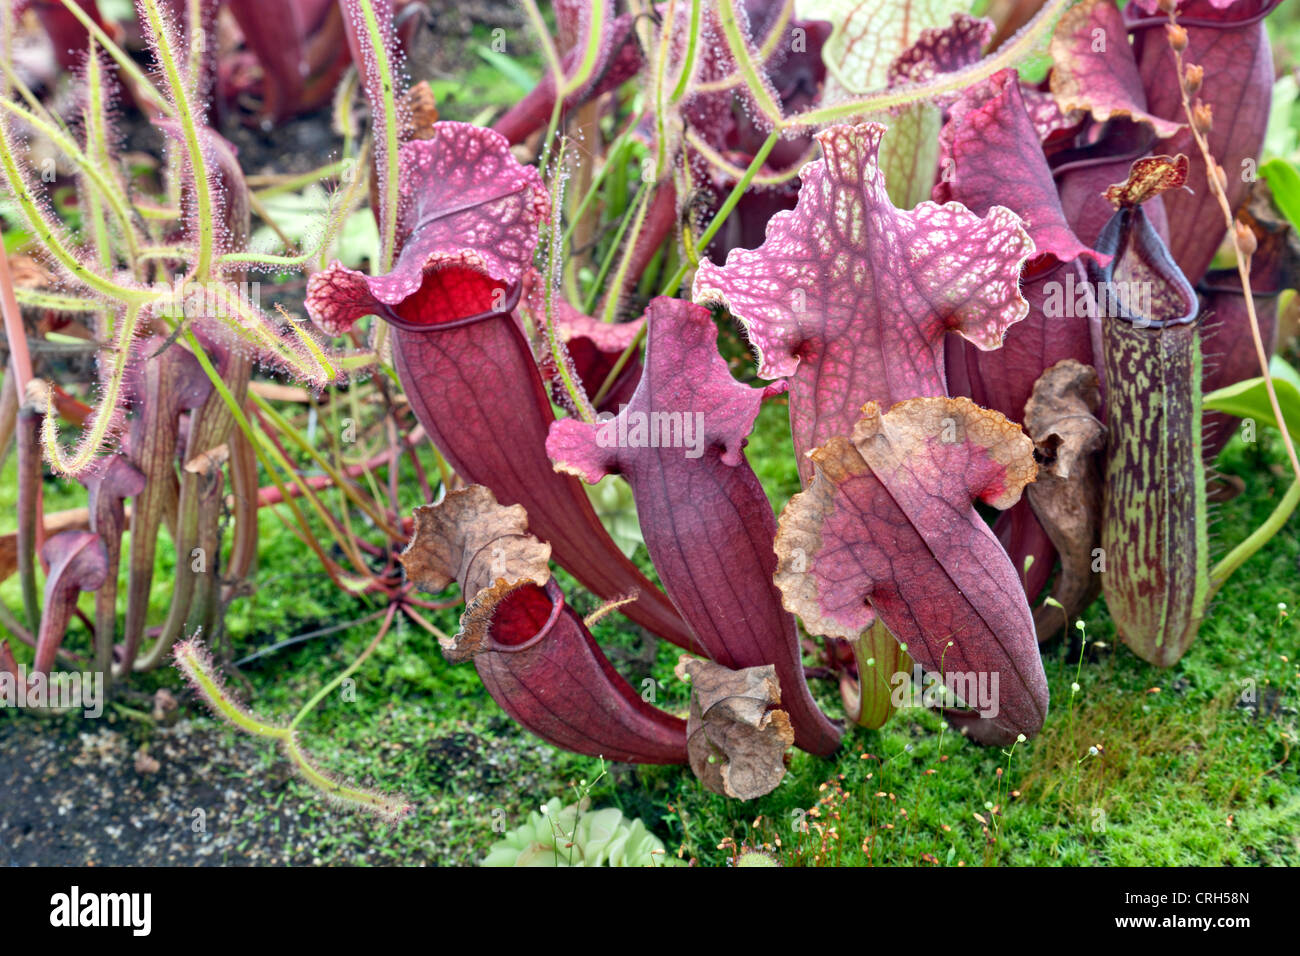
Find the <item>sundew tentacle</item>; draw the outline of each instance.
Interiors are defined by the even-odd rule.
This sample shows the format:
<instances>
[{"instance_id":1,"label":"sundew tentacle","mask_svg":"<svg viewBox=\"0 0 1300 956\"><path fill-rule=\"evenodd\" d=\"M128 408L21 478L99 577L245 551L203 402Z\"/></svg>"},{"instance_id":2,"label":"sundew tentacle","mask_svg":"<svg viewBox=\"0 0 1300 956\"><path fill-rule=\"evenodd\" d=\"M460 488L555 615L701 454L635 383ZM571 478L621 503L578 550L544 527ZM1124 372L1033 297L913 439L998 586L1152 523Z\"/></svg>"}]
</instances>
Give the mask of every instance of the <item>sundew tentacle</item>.
<instances>
[{"instance_id":1,"label":"sundew tentacle","mask_svg":"<svg viewBox=\"0 0 1300 956\"><path fill-rule=\"evenodd\" d=\"M45 209L37 197L41 192L31 186L25 169L13 147L15 140L8 123L0 116L0 168L9 192L13 197L29 231L37 238L51 260L70 280L103 296L127 304L142 305L153 298L153 292L138 286L126 285L97 273L83 262L75 252L65 227Z\"/></svg>"},{"instance_id":2,"label":"sundew tentacle","mask_svg":"<svg viewBox=\"0 0 1300 956\"><path fill-rule=\"evenodd\" d=\"M234 337L253 349L260 360L269 365L280 367L297 379L321 388L337 379L337 370L324 350L299 323L289 321L290 334L281 331L270 317L258 309L245 293L245 287L229 283L212 282L204 287L211 317L218 318Z\"/></svg>"},{"instance_id":3,"label":"sundew tentacle","mask_svg":"<svg viewBox=\"0 0 1300 956\"><path fill-rule=\"evenodd\" d=\"M57 416L51 395L42 425L41 433L47 459L56 471L66 476L77 476L89 469L108 439L120 429L123 419L121 407L122 388L127 372L130 349L140 318L141 308L139 304L132 304L126 308L122 321L118 322L113 344L108 351L113 358L103 377L103 390L100 401L92 414L90 427L85 431L71 454L65 454L58 440Z\"/></svg>"},{"instance_id":4,"label":"sundew tentacle","mask_svg":"<svg viewBox=\"0 0 1300 956\"><path fill-rule=\"evenodd\" d=\"M369 812L388 822L396 822L409 813L412 808L408 800L400 794L387 794L356 786L317 766L300 744L294 729L269 722L253 712L236 699L225 686L209 652L196 637L175 644L173 659L181 673L217 716L225 719L245 732L277 741L299 775L338 808Z\"/></svg>"},{"instance_id":5,"label":"sundew tentacle","mask_svg":"<svg viewBox=\"0 0 1300 956\"><path fill-rule=\"evenodd\" d=\"M185 148L187 171L192 183L190 226L197 239L197 251L192 274L199 281L205 280L211 271L216 241L216 217L212 185L209 179L209 167L215 167L209 150L205 150L195 118L196 110L191 98L191 91L182 74L175 55L175 25L169 22L160 9L156 0L138 0L140 19L167 85L176 120L180 126Z\"/></svg>"}]
</instances>

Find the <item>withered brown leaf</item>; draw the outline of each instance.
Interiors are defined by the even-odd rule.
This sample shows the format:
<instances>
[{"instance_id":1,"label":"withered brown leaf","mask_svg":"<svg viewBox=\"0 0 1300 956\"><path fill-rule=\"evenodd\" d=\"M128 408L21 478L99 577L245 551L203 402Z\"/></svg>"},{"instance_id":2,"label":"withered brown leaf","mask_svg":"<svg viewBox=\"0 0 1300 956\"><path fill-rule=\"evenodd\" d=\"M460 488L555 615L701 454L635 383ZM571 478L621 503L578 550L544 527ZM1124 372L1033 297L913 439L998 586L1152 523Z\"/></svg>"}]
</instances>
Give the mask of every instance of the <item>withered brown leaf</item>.
<instances>
[{"instance_id":1,"label":"withered brown leaf","mask_svg":"<svg viewBox=\"0 0 1300 956\"><path fill-rule=\"evenodd\" d=\"M691 767L704 786L714 793L749 800L772 792L785 774L784 753L794 743L794 734L787 712L777 709L782 701L774 667L770 665L733 670L716 663L683 655L677 667L678 676L690 680L692 688L687 726L687 747Z\"/></svg>"},{"instance_id":2,"label":"withered brown leaf","mask_svg":"<svg viewBox=\"0 0 1300 956\"><path fill-rule=\"evenodd\" d=\"M1077 617L1100 592L1100 578L1093 571L1094 550L1099 546L1102 497L1102 470L1096 454L1105 446L1106 428L1096 417L1100 402L1097 371L1092 367L1071 359L1057 363L1041 375L1026 406L1024 427L1035 443L1035 455L1039 463L1038 480L1026 490L1032 508L1060 555L1061 567L1051 594L1062 608L1046 603L1035 610L1035 625L1040 643L1064 628L1068 618Z\"/></svg>"}]
</instances>

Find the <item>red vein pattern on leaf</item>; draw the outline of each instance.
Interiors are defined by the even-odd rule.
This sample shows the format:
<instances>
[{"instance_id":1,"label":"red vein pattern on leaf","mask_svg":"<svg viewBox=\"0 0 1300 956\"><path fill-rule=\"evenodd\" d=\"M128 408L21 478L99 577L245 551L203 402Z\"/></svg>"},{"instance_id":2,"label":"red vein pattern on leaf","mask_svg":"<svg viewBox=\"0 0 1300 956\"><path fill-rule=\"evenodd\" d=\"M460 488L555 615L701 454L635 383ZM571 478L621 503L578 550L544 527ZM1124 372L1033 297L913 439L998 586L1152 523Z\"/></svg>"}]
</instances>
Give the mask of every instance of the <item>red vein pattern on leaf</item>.
<instances>
[{"instance_id":1,"label":"red vein pattern on leaf","mask_svg":"<svg viewBox=\"0 0 1300 956\"><path fill-rule=\"evenodd\" d=\"M492 600L489 648L473 657L476 668L491 696L517 721L543 739L572 752L632 763L685 763L685 723L646 702L608 660L577 613L568 606L557 584L551 580L544 587L525 583Z\"/></svg>"},{"instance_id":2,"label":"red vein pattern on leaf","mask_svg":"<svg viewBox=\"0 0 1300 956\"><path fill-rule=\"evenodd\" d=\"M1150 127L1159 138L1175 135L1183 124L1172 116L1162 116L1148 111L1147 92L1129 46L1123 15L1112 0L1083 0L1063 15L1051 42L1053 68L1050 79L1051 89L1062 111L1086 109L1097 122L1123 117Z\"/></svg>"},{"instance_id":3,"label":"red vein pattern on leaf","mask_svg":"<svg viewBox=\"0 0 1300 956\"><path fill-rule=\"evenodd\" d=\"M1029 305L1028 317L1008 330L1002 349L982 352L955 336L947 341L947 378L952 393L966 395L1016 421L1022 421L1025 405L1041 372L1067 357L1089 364L1093 361L1089 312L1059 305L1068 290L1071 305L1076 301L1072 290L1088 286L1080 256L1108 262L1083 243L1071 229L1015 70L1004 70L965 91L952 106L940 138L945 176L934 188L935 201L961 201L977 214L1003 203L1023 218L1040 254L1028 268L1022 292ZM1051 575L1057 553L1025 500L998 517L995 529L1011 557L1029 597L1035 599ZM1025 570L1025 559L1031 555L1034 561Z\"/></svg>"},{"instance_id":4,"label":"red vein pattern on leaf","mask_svg":"<svg viewBox=\"0 0 1300 956\"><path fill-rule=\"evenodd\" d=\"M892 88L927 82L939 74L955 72L969 67L981 59L982 51L992 38L997 28L991 20L959 12L951 14L951 23L943 27L933 27L922 30L916 41L890 64L888 75L888 86ZM942 104L953 97L949 96L937 100Z\"/></svg>"},{"instance_id":5,"label":"red vein pattern on leaf","mask_svg":"<svg viewBox=\"0 0 1300 956\"><path fill-rule=\"evenodd\" d=\"M922 203L909 212L896 209L889 200L876 158L885 126L871 123L830 128L817 136L825 158L805 166L798 206L771 219L764 245L756 250L733 250L722 267L703 261L694 281L695 301L724 303L749 334L765 378L791 377L791 427L805 482L812 477L805 453L834 436L849 434L865 401L889 403L912 397L945 395L943 341L947 331L955 331L985 350L999 347L1006 329L1026 316L1028 307L1019 290L1020 269L1036 248L1017 216L1005 207L994 207L981 219L959 204Z\"/></svg>"}]
</instances>

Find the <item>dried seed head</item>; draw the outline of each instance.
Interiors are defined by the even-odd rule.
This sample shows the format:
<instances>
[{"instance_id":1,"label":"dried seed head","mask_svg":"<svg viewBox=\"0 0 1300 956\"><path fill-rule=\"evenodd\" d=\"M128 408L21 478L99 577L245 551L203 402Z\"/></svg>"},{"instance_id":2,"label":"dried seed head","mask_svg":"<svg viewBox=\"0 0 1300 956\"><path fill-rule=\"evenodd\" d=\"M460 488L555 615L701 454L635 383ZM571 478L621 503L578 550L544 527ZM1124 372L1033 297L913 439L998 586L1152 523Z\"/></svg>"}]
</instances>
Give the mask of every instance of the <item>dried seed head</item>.
<instances>
[{"instance_id":1,"label":"dried seed head","mask_svg":"<svg viewBox=\"0 0 1300 956\"><path fill-rule=\"evenodd\" d=\"M1188 96L1195 96L1201 88L1204 77L1204 70L1202 66L1198 64L1189 64L1186 66L1183 84L1184 89Z\"/></svg>"},{"instance_id":2,"label":"dried seed head","mask_svg":"<svg viewBox=\"0 0 1300 956\"><path fill-rule=\"evenodd\" d=\"M1225 171L1222 166L1215 162L1213 169L1216 180L1221 190L1226 190L1227 182L1227 176Z\"/></svg>"},{"instance_id":3,"label":"dried seed head","mask_svg":"<svg viewBox=\"0 0 1300 956\"><path fill-rule=\"evenodd\" d=\"M1239 220L1234 223L1234 228L1236 247L1243 256L1248 258L1253 255L1257 247L1257 239L1252 229L1245 223Z\"/></svg>"},{"instance_id":4,"label":"dried seed head","mask_svg":"<svg viewBox=\"0 0 1300 956\"><path fill-rule=\"evenodd\" d=\"M1212 128L1213 122L1212 108L1207 104L1199 100L1193 107L1193 122L1197 131L1202 134L1208 134Z\"/></svg>"},{"instance_id":5,"label":"dried seed head","mask_svg":"<svg viewBox=\"0 0 1300 956\"><path fill-rule=\"evenodd\" d=\"M1174 51L1180 54L1185 51L1188 43L1188 36L1186 30L1176 23L1169 23L1165 27L1168 40L1170 45Z\"/></svg>"},{"instance_id":6,"label":"dried seed head","mask_svg":"<svg viewBox=\"0 0 1300 956\"><path fill-rule=\"evenodd\" d=\"M1172 14L1175 12L1177 5L1177 0L1159 0L1159 9L1166 14Z\"/></svg>"}]
</instances>

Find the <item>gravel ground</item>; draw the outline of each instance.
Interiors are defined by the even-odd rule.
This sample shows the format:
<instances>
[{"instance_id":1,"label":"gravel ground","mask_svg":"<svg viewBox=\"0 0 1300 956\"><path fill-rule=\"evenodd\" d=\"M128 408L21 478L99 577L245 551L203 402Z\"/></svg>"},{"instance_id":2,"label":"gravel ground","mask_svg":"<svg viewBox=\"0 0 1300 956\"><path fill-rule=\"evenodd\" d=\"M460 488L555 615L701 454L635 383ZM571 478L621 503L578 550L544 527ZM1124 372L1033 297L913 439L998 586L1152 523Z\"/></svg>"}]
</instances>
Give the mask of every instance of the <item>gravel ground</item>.
<instances>
[{"instance_id":1,"label":"gravel ground","mask_svg":"<svg viewBox=\"0 0 1300 956\"><path fill-rule=\"evenodd\" d=\"M266 766L265 748L252 741L227 742L210 727L187 720L153 731L151 744L141 749L132 728L116 728L97 721L92 731L73 729L79 726L20 718L0 721L0 778L8 781L0 795L0 863L7 865L192 865L313 863L313 841L295 835L295 807L289 798L275 812L250 825L250 817L263 808L261 795L249 793L247 774L257 772L259 789L283 785L288 771L278 765Z\"/></svg>"},{"instance_id":2,"label":"gravel ground","mask_svg":"<svg viewBox=\"0 0 1300 956\"><path fill-rule=\"evenodd\" d=\"M330 808L315 791L301 782L270 744L232 732L206 718L184 718L167 728L112 716L95 722L71 718L45 719L0 713L0 866L408 865L473 864L496 836L492 823L504 813L512 825L523 811L517 804L524 794L555 789L546 772L551 752L526 734L487 739L467 728L443 728L444 735L378 748L389 768L404 763L406 785L424 780L425 791L414 798L414 812L395 826ZM363 785L393 789L387 780L360 780Z\"/></svg>"}]
</instances>

